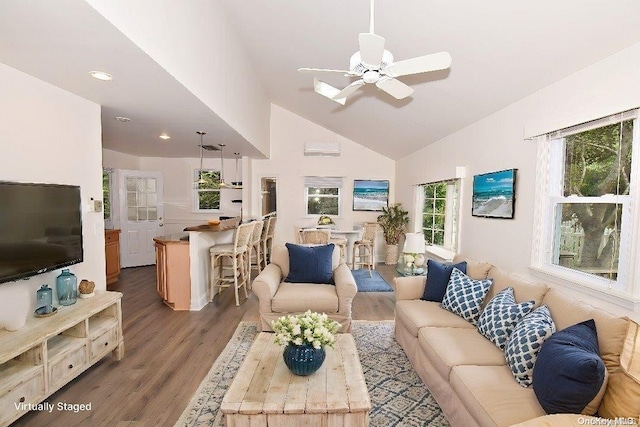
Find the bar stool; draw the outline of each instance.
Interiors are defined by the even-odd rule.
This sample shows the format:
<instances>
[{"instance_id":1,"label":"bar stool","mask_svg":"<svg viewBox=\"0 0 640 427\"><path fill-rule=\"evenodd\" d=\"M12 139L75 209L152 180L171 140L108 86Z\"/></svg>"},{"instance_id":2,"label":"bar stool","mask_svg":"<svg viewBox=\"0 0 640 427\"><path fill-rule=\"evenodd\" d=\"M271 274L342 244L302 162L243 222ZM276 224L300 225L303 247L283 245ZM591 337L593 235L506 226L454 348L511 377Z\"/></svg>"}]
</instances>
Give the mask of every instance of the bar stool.
<instances>
[{"instance_id":1,"label":"bar stool","mask_svg":"<svg viewBox=\"0 0 640 427\"><path fill-rule=\"evenodd\" d=\"M341 262L347 263L345 258L347 243L347 239L342 237L336 237L334 238L330 238L329 243L332 243L339 247L340 251L340 256Z\"/></svg>"},{"instance_id":2,"label":"bar stool","mask_svg":"<svg viewBox=\"0 0 640 427\"><path fill-rule=\"evenodd\" d=\"M330 239L330 230L324 229L303 229L302 232L302 244L328 244Z\"/></svg>"},{"instance_id":3,"label":"bar stool","mask_svg":"<svg viewBox=\"0 0 640 427\"><path fill-rule=\"evenodd\" d=\"M371 276L371 270L375 268L375 242L378 230L378 223L365 223L362 239L354 242L352 264L352 270L356 270L356 266L368 267L370 276Z\"/></svg>"},{"instance_id":4,"label":"bar stool","mask_svg":"<svg viewBox=\"0 0 640 427\"><path fill-rule=\"evenodd\" d=\"M210 272L210 283L211 301L217 293L230 286L234 287L236 306L239 306L239 299L238 290L242 287L244 290L245 298L248 298L247 289L247 283L249 279L247 274L248 268L247 269L249 247L255 223L251 222L239 226L236 230L234 238L234 243L230 244L215 245L210 248L211 263ZM230 259L231 266L224 266L224 259ZM231 270L232 276L225 276L225 270ZM217 278L215 275L216 265L218 270Z\"/></svg>"},{"instance_id":5,"label":"bar stool","mask_svg":"<svg viewBox=\"0 0 640 427\"><path fill-rule=\"evenodd\" d=\"M258 273L262 272L261 259L261 244L263 232L265 228L265 220L259 220L254 222L254 227L250 243L249 252L248 256L250 261L248 273L250 279L251 269L256 268ZM249 289L251 289L251 283L249 280Z\"/></svg>"},{"instance_id":6,"label":"bar stool","mask_svg":"<svg viewBox=\"0 0 640 427\"><path fill-rule=\"evenodd\" d=\"M262 254L265 267L270 260L271 249L273 242L274 235L277 219L274 215L268 218L266 226L267 230L266 234L262 243L263 245L262 250Z\"/></svg>"}]
</instances>

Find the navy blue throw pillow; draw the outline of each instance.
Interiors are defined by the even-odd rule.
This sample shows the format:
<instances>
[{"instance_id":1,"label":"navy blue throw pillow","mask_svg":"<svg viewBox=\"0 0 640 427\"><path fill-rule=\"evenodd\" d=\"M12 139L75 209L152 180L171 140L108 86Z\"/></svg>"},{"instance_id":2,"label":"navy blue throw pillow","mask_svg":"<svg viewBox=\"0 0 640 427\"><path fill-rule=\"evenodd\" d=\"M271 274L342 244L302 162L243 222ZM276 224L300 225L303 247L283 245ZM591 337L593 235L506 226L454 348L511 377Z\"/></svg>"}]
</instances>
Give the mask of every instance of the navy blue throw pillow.
<instances>
[{"instance_id":1,"label":"navy blue throw pillow","mask_svg":"<svg viewBox=\"0 0 640 427\"><path fill-rule=\"evenodd\" d=\"M591 319L556 332L549 337L543 344L534 367L533 376L533 387L537 398L542 407L548 414L563 413L581 413L585 408L597 395L605 380L605 366L599 355L599 349L595 321Z\"/></svg>"},{"instance_id":2,"label":"navy blue throw pillow","mask_svg":"<svg viewBox=\"0 0 640 427\"><path fill-rule=\"evenodd\" d=\"M426 281L427 285L423 295L422 300L438 302L442 303L449 280L454 267L466 274L467 261L463 261L457 264L443 264L433 260L429 259L427 263L427 272Z\"/></svg>"},{"instance_id":3,"label":"navy blue throw pillow","mask_svg":"<svg viewBox=\"0 0 640 427\"><path fill-rule=\"evenodd\" d=\"M310 283L333 284L332 258L335 245L332 243L327 245L317 246L303 246L289 243L285 243L289 253L289 273L284 282L299 283Z\"/></svg>"}]
</instances>

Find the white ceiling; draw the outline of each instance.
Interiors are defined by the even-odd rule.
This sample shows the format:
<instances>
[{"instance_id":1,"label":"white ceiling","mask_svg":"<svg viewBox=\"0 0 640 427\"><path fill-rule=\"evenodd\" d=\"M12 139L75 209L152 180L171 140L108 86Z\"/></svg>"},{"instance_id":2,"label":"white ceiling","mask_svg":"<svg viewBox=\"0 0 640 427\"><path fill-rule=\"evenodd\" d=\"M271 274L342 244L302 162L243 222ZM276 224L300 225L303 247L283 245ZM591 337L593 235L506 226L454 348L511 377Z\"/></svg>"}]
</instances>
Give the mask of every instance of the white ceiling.
<instances>
[{"instance_id":1,"label":"white ceiling","mask_svg":"<svg viewBox=\"0 0 640 427\"><path fill-rule=\"evenodd\" d=\"M377 0L375 32L387 40L386 47L399 60L446 50L453 55L451 70L399 78L415 90L411 98L398 101L371 85L364 86L342 106L313 92L313 76L296 73L298 67L347 68L349 58L357 49L358 32L368 32L369 0L221 0L254 63L256 77L260 79L272 102L393 159L401 158L593 63L640 41L640 0L543 0L524 2L509 0L476 1L414 0ZM228 143L227 157L235 150L257 158L260 153L87 4L80 0L2 0L0 7L0 61L103 105L103 143L106 148L142 156L196 157L198 153L196 129L209 129L221 138L204 143ZM103 65L116 76L109 84L87 78L87 71ZM335 87L344 87L352 80L338 74L322 78ZM171 128L171 143L163 143L157 135ZM121 114L133 120L126 125L112 120Z\"/></svg>"}]
</instances>

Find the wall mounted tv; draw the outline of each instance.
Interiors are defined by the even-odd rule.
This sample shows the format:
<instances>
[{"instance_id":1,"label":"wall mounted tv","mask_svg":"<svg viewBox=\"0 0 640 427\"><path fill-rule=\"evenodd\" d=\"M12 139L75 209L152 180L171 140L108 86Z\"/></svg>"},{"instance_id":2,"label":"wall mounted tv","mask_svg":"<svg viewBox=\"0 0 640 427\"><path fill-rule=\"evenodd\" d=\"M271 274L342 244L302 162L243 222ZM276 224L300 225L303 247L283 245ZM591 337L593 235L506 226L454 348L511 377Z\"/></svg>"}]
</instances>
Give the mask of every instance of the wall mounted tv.
<instances>
[{"instance_id":1,"label":"wall mounted tv","mask_svg":"<svg viewBox=\"0 0 640 427\"><path fill-rule=\"evenodd\" d=\"M82 220L81 215L81 199L79 186L12 182L0 181L0 283L12 281L83 262Z\"/></svg>"}]
</instances>

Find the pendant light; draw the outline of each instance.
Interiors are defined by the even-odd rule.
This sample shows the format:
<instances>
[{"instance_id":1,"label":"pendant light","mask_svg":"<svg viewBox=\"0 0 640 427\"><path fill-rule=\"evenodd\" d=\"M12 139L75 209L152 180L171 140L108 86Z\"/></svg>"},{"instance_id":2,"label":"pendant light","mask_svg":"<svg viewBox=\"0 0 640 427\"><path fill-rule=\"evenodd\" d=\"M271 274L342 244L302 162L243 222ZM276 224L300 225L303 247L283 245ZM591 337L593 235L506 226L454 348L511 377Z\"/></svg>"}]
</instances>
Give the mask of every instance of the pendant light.
<instances>
[{"instance_id":1,"label":"pendant light","mask_svg":"<svg viewBox=\"0 0 640 427\"><path fill-rule=\"evenodd\" d=\"M220 178L219 187L222 188L228 188L229 186L224 180L224 169L223 154L223 150L226 145L221 143L217 145L221 147L220 151L220 155L221 167Z\"/></svg>"},{"instance_id":2,"label":"pendant light","mask_svg":"<svg viewBox=\"0 0 640 427\"><path fill-rule=\"evenodd\" d=\"M238 152L234 152L235 157L236 155L235 168L235 177L236 181L232 183L233 188L236 189L242 189L242 182L239 175L239 165L240 153Z\"/></svg>"},{"instance_id":3,"label":"pendant light","mask_svg":"<svg viewBox=\"0 0 640 427\"><path fill-rule=\"evenodd\" d=\"M203 165L203 156L204 152L203 143L203 137L207 133L203 131L197 131L196 133L200 135L200 166L198 174L198 179L193 183L197 185L196 186L199 184L205 184L206 182L202 175Z\"/></svg>"}]
</instances>

